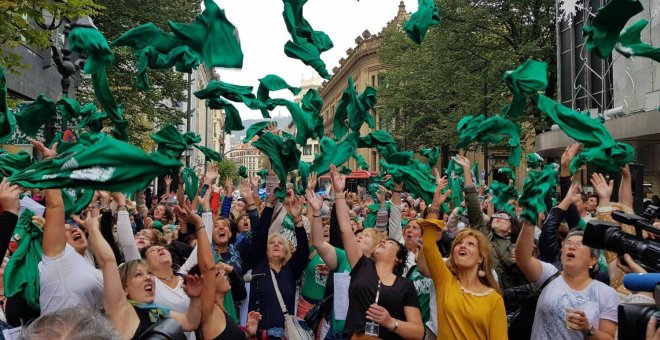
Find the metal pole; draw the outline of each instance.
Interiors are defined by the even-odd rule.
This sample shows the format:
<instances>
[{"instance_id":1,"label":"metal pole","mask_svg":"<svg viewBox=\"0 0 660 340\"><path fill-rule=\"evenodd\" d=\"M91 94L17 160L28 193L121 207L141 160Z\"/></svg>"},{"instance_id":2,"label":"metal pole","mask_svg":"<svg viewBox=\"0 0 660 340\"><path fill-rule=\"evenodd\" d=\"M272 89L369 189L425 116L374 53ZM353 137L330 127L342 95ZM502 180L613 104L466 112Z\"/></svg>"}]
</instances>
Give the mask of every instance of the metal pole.
<instances>
[{"instance_id":1,"label":"metal pole","mask_svg":"<svg viewBox=\"0 0 660 340\"><path fill-rule=\"evenodd\" d=\"M488 144L484 142L483 147L483 160L484 166L483 164L484 174L484 185L488 185L489 177L488 153ZM488 85L486 75L487 77L487 71L486 71L483 90L484 92L484 105L483 109L485 118L489 117L488 116Z\"/></svg>"},{"instance_id":2,"label":"metal pole","mask_svg":"<svg viewBox=\"0 0 660 340\"><path fill-rule=\"evenodd\" d=\"M186 131L188 132L191 131L191 97L192 93L191 84L191 73L188 73L188 81L187 102L187 127ZM187 153L186 158L186 166L190 168L190 159L191 155Z\"/></svg>"}]
</instances>

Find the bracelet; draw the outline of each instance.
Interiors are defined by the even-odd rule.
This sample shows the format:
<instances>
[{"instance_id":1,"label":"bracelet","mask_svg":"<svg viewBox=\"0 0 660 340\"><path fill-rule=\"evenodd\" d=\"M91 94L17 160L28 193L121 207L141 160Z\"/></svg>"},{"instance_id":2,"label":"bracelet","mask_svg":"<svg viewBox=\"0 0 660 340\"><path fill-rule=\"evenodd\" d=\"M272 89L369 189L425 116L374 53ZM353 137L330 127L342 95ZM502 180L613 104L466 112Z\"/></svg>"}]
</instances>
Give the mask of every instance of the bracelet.
<instances>
[{"instance_id":1,"label":"bracelet","mask_svg":"<svg viewBox=\"0 0 660 340\"><path fill-rule=\"evenodd\" d=\"M405 191L401 190L393 190L393 192L398 193L402 193Z\"/></svg>"},{"instance_id":2,"label":"bracelet","mask_svg":"<svg viewBox=\"0 0 660 340\"><path fill-rule=\"evenodd\" d=\"M197 228L196 227L195 233L196 233L200 230L205 228L205 226L201 226Z\"/></svg>"},{"instance_id":3,"label":"bracelet","mask_svg":"<svg viewBox=\"0 0 660 340\"><path fill-rule=\"evenodd\" d=\"M126 212L127 211L129 210L127 205L119 205L116 210L117 211L118 211L122 208L124 208Z\"/></svg>"},{"instance_id":4,"label":"bracelet","mask_svg":"<svg viewBox=\"0 0 660 340\"><path fill-rule=\"evenodd\" d=\"M397 319L393 319L395 320L395 324L393 328L389 330L389 331L393 333L398 329L399 325L399 320Z\"/></svg>"},{"instance_id":5,"label":"bracelet","mask_svg":"<svg viewBox=\"0 0 660 340\"><path fill-rule=\"evenodd\" d=\"M426 208L426 212L430 214L431 213L439 214L439 208L434 208L431 206L429 206Z\"/></svg>"},{"instance_id":6,"label":"bracelet","mask_svg":"<svg viewBox=\"0 0 660 340\"><path fill-rule=\"evenodd\" d=\"M314 218L320 218L321 217L320 213L319 215L313 215Z\"/></svg>"}]
</instances>

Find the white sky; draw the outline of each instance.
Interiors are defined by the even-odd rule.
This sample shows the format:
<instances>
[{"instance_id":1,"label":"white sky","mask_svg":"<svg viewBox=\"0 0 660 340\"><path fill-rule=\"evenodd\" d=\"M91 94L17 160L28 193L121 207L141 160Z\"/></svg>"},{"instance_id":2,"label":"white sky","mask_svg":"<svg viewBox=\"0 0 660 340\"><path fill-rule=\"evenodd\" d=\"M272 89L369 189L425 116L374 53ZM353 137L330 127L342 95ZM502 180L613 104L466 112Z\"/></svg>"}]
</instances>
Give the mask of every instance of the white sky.
<instances>
[{"instance_id":1,"label":"white sky","mask_svg":"<svg viewBox=\"0 0 660 340\"><path fill-rule=\"evenodd\" d=\"M268 74L275 74L286 80L290 85L299 86L303 76L308 79L316 75L315 71L298 60L289 58L284 53L284 45L290 37L282 17L283 5L282 0L215 0L218 5L224 9L229 21L233 23L239 31L244 58L242 70L219 69L215 71L220 74L222 81L239 85L247 85L258 86L258 79ZM332 68L338 65L339 59L346 56L346 49L355 47L355 38L367 29L373 34L380 32L387 22L395 18L400 0L313 0L309 0L304 9L304 16L315 30L323 31L329 35L334 44L333 48L320 56L326 64L328 71L332 74ZM243 119L261 118L260 111L251 111L241 104L236 104ZM417 8L417 0L404 0L407 12L414 12ZM280 91L270 95L274 98L294 99L289 91ZM288 115L288 111L283 107L271 111L271 116Z\"/></svg>"}]
</instances>

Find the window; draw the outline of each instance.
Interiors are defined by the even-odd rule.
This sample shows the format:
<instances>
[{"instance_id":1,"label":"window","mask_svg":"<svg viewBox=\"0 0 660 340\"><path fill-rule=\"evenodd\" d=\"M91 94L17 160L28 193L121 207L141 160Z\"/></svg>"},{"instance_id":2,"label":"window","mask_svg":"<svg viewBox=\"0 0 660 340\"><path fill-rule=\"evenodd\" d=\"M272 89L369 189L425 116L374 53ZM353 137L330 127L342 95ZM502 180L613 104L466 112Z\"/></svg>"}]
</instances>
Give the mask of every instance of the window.
<instances>
[{"instance_id":1,"label":"window","mask_svg":"<svg viewBox=\"0 0 660 340\"><path fill-rule=\"evenodd\" d=\"M303 155L312 155L312 146L310 145L305 145L303 149Z\"/></svg>"},{"instance_id":2,"label":"window","mask_svg":"<svg viewBox=\"0 0 660 340\"><path fill-rule=\"evenodd\" d=\"M319 154L320 152L320 148L319 144L315 144L314 147L314 154Z\"/></svg>"}]
</instances>

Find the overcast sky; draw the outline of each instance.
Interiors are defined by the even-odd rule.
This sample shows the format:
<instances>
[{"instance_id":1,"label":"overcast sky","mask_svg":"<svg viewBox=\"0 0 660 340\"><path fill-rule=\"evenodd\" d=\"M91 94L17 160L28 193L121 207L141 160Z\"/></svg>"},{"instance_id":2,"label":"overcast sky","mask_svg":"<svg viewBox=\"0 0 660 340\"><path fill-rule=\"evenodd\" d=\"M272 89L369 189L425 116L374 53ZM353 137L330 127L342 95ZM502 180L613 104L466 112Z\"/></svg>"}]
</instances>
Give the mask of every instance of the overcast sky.
<instances>
[{"instance_id":1,"label":"overcast sky","mask_svg":"<svg viewBox=\"0 0 660 340\"><path fill-rule=\"evenodd\" d=\"M284 53L284 45L290 37L282 17L283 5L282 0L215 0L225 11L228 18L238 29L244 56L244 62L242 70L216 69L223 81L239 85L248 85L257 86L259 78L271 73L280 76L293 86L299 86L303 76L310 78L317 75L315 71L298 60L289 58ZM367 29L373 34L380 32L387 22L396 16L400 0L314 0L309 0L304 9L304 15L315 30L323 31L328 34L334 43L334 48L320 55L327 66L328 71L332 73L332 68L338 65L339 59L346 56L346 50L355 46L355 38ZM251 111L241 104L235 104L244 120L262 117L259 111ZM417 10L417 0L403 0L409 13ZM293 99L288 91L280 91L271 95L271 97ZM287 109L281 107L279 113L288 115ZM271 113L272 116L278 115L278 108Z\"/></svg>"}]
</instances>

